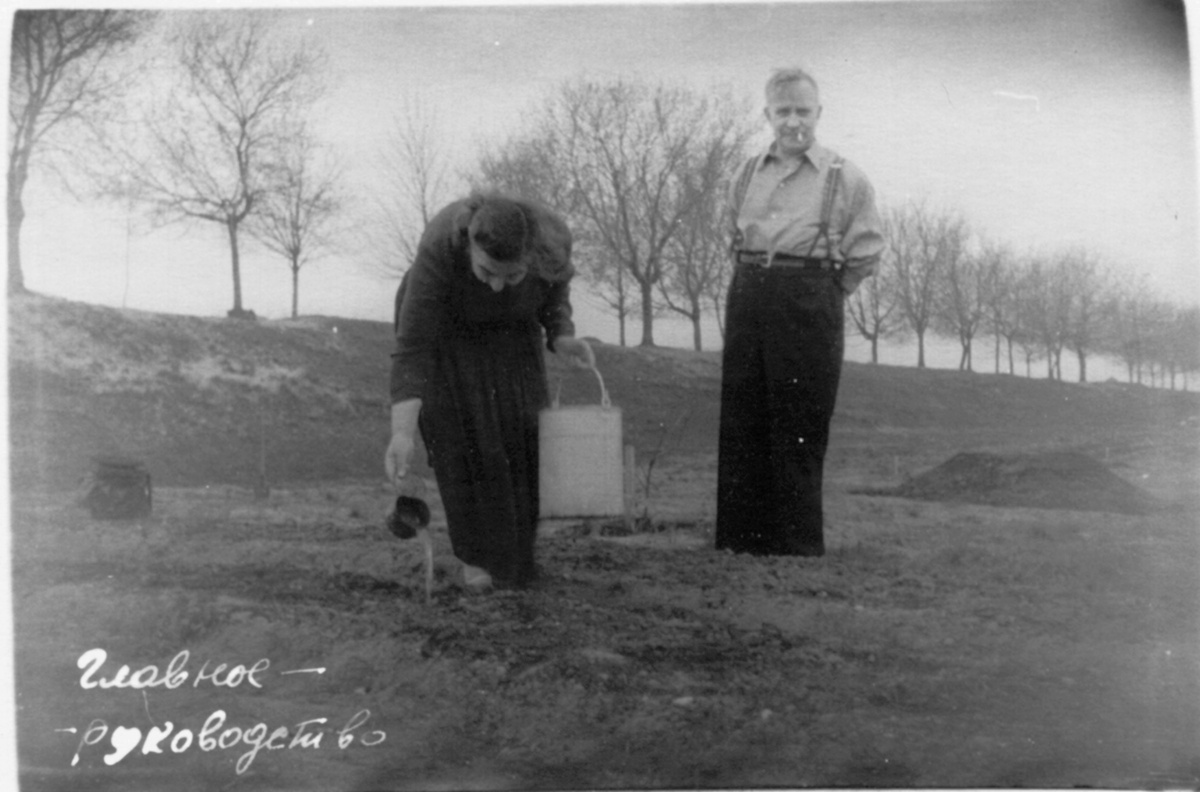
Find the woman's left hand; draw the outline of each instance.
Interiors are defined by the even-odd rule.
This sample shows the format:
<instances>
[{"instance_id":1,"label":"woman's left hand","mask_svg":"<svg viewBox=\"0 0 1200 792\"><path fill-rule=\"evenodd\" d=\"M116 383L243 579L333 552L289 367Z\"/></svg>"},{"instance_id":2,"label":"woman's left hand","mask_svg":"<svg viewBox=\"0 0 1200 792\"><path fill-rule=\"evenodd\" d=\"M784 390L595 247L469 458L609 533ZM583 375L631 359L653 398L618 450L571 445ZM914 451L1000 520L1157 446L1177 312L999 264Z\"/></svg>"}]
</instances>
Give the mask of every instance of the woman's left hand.
<instances>
[{"instance_id":1,"label":"woman's left hand","mask_svg":"<svg viewBox=\"0 0 1200 792\"><path fill-rule=\"evenodd\" d=\"M595 368L595 357L590 345L584 340L568 336L561 336L554 339L554 349L557 354L569 360L578 368Z\"/></svg>"}]
</instances>

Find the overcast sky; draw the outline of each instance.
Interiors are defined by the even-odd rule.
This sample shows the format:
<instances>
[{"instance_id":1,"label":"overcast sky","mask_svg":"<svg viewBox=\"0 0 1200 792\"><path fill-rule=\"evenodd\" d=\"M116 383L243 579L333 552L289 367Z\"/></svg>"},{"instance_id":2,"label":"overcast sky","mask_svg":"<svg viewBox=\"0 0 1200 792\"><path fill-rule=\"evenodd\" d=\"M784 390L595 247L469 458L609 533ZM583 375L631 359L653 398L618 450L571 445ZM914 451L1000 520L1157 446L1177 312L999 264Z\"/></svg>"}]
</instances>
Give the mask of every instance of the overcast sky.
<instances>
[{"instance_id":1,"label":"overcast sky","mask_svg":"<svg viewBox=\"0 0 1200 792\"><path fill-rule=\"evenodd\" d=\"M282 22L323 43L332 57L331 90L320 111L320 131L340 152L360 195L369 195L377 154L406 97L417 97L438 115L449 147L470 163L478 140L501 141L520 128L523 116L559 83L582 73L599 78L625 76L705 87L727 86L761 106L761 87L771 68L802 65L819 79L824 111L817 138L863 167L884 205L914 198L961 212L980 232L1018 248L1051 251L1080 243L1119 270L1147 273L1160 292L1189 302L1200 298L1195 153L1186 28L1181 10L1158 0L1007 0L1000 2L801 3L550 6L313 8L282 14ZM26 285L35 290L105 305L220 316L233 305L227 245L222 229L210 223L127 237L123 211L82 207L37 182L28 190L24 246ZM393 286L336 256L301 272L300 312L388 320ZM244 246L244 306L265 317L283 317L290 311L290 282L285 263L249 243ZM615 341L615 321L592 313L580 295L580 333ZM684 329L657 332L660 342L687 345L690 335Z\"/></svg>"}]
</instances>

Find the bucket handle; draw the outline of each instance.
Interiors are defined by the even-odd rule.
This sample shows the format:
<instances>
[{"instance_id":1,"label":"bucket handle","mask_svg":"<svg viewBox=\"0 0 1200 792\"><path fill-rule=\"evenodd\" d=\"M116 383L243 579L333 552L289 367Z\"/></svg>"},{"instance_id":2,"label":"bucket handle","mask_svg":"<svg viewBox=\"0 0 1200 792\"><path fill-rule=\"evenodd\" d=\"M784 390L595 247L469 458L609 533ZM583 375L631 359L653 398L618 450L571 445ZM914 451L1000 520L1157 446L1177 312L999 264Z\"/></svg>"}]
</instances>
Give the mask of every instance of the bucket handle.
<instances>
[{"instance_id":1,"label":"bucket handle","mask_svg":"<svg viewBox=\"0 0 1200 792\"><path fill-rule=\"evenodd\" d=\"M597 367L593 364L591 367L591 371L595 374L599 384L601 395L601 404L603 408L607 409L611 407L609 396L602 377Z\"/></svg>"},{"instance_id":2,"label":"bucket handle","mask_svg":"<svg viewBox=\"0 0 1200 792\"><path fill-rule=\"evenodd\" d=\"M605 386L603 378L595 364L595 359L589 347L589 358L591 362L589 368L595 375L598 381L601 395L601 406L606 409L611 408L611 403L608 392ZM562 381L560 376L557 381L557 385L554 397L552 403L552 408L557 410L560 406L560 400Z\"/></svg>"}]
</instances>

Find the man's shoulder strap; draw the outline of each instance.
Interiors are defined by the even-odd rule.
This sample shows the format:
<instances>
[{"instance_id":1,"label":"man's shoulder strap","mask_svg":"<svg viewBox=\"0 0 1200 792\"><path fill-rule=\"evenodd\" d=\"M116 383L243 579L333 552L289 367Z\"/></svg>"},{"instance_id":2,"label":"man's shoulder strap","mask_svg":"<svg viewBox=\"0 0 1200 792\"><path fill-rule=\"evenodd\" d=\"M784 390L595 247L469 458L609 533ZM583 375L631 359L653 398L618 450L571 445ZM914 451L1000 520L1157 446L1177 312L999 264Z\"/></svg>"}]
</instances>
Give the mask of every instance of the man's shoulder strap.
<instances>
[{"instance_id":1,"label":"man's shoulder strap","mask_svg":"<svg viewBox=\"0 0 1200 792\"><path fill-rule=\"evenodd\" d=\"M834 201L838 186L841 180L844 158L840 156L835 156L828 169L825 180L821 215L817 233L814 237L806 255L811 258L819 242L823 239L827 242L829 241L829 229ZM827 259L832 251L826 250Z\"/></svg>"},{"instance_id":2,"label":"man's shoulder strap","mask_svg":"<svg viewBox=\"0 0 1200 792\"><path fill-rule=\"evenodd\" d=\"M841 177L845 159L838 154L833 160L827 173L824 190L821 220L821 229L827 229L831 218L834 200Z\"/></svg>"},{"instance_id":3,"label":"man's shoulder strap","mask_svg":"<svg viewBox=\"0 0 1200 792\"><path fill-rule=\"evenodd\" d=\"M739 212L760 158L759 155L753 155L745 162L741 172L735 185L734 196L734 208Z\"/></svg>"}]
</instances>

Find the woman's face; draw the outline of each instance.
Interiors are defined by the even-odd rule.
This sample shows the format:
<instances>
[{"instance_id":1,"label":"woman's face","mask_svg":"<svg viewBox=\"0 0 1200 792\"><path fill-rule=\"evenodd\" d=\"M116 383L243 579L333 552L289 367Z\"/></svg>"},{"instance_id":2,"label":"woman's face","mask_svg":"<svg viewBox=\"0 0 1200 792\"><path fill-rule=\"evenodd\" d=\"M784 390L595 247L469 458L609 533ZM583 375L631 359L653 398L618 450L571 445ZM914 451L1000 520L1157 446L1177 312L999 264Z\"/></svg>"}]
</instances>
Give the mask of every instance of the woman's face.
<instances>
[{"instance_id":1,"label":"woman's face","mask_svg":"<svg viewBox=\"0 0 1200 792\"><path fill-rule=\"evenodd\" d=\"M493 259L477 245L473 241L470 245L471 268L474 275L479 281L487 285L495 292L500 292L507 286L514 286L518 284L526 277L528 267L522 262L498 262Z\"/></svg>"}]
</instances>

